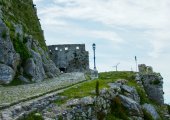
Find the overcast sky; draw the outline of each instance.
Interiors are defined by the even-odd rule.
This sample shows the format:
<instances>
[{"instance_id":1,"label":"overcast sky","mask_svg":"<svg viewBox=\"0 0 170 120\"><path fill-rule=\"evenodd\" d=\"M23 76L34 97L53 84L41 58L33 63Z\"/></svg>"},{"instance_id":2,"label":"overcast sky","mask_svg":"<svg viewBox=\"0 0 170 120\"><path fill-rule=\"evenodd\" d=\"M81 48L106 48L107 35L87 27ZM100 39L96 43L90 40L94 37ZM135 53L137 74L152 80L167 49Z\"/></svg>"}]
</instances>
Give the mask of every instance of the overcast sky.
<instances>
[{"instance_id":1,"label":"overcast sky","mask_svg":"<svg viewBox=\"0 0 170 120\"><path fill-rule=\"evenodd\" d=\"M138 60L138 63L144 63L153 66L153 69L157 72L161 72L164 79L164 83L165 99L166 103L170 103L170 69L169 65L170 57L170 13L169 15L170 7L170 0L34 0L34 2L37 6L38 15L44 32L47 45L60 44L79 44L84 43L86 44L86 48L90 53L90 62L91 68L93 68L92 49L92 43L96 43L96 47L97 67L99 71L103 71L116 70L113 66L119 63L118 70L136 70L135 65L134 56L137 56Z\"/></svg>"}]
</instances>

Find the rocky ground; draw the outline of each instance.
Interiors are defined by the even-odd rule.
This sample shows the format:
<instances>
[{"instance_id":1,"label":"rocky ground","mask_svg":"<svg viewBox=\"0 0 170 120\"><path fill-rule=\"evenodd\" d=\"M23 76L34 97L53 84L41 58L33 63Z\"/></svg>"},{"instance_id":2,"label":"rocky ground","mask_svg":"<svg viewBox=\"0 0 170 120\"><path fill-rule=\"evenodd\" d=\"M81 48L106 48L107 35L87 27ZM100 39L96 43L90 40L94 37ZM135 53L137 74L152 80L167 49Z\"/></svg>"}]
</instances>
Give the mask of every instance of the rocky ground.
<instances>
[{"instance_id":1,"label":"rocky ground","mask_svg":"<svg viewBox=\"0 0 170 120\"><path fill-rule=\"evenodd\" d=\"M6 87L0 86L0 107L7 106L13 103L17 103L19 101L25 100L30 98L32 97L39 96L48 92L63 88L67 86L74 85L72 84L78 83L82 81L86 80L85 77L84 73L66 73L62 74L58 77L57 78L44 80L43 82L31 84L22 85L16 86L12 86Z\"/></svg>"}]
</instances>

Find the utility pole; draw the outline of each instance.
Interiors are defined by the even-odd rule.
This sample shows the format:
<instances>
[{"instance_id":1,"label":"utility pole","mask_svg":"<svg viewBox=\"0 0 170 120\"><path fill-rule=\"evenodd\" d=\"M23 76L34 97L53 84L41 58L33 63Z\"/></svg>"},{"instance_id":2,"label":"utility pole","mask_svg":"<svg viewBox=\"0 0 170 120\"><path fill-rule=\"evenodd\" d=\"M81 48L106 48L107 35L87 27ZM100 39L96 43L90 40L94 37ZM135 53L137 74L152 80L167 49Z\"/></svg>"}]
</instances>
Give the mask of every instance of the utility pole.
<instances>
[{"instance_id":1,"label":"utility pole","mask_svg":"<svg viewBox=\"0 0 170 120\"><path fill-rule=\"evenodd\" d=\"M137 68L138 70L137 58L135 55L135 59L136 67L136 73L138 71Z\"/></svg>"},{"instance_id":2,"label":"utility pole","mask_svg":"<svg viewBox=\"0 0 170 120\"><path fill-rule=\"evenodd\" d=\"M94 56L94 70L96 70L96 60L95 62L96 59L95 54L96 44L94 42L92 45Z\"/></svg>"}]
</instances>

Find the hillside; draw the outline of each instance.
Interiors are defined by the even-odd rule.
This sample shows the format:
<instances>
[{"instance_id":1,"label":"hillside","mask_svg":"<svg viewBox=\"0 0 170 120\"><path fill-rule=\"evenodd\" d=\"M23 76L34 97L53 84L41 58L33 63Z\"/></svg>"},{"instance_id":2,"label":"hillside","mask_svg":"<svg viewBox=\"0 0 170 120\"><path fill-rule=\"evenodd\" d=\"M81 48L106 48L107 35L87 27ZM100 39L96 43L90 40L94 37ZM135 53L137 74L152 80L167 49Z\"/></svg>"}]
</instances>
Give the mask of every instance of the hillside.
<instances>
[{"instance_id":1,"label":"hillside","mask_svg":"<svg viewBox=\"0 0 170 120\"><path fill-rule=\"evenodd\" d=\"M52 78L58 75L60 71L56 67L52 60L50 60L48 53L47 47L45 43L43 31L41 28L41 25L37 16L36 6L33 4L32 0L0 0L0 56L0 84L18 84L34 82L41 81L47 78Z\"/></svg>"},{"instance_id":2,"label":"hillside","mask_svg":"<svg viewBox=\"0 0 170 120\"><path fill-rule=\"evenodd\" d=\"M75 86L62 92L57 95L57 99L52 102L40 111L39 110L28 115L24 120L37 119L37 118L41 120L46 119L44 120L48 119L52 120L54 119L69 120L75 119L78 120L135 120L170 120L170 106L163 104L158 103L158 101L153 98L148 97L150 96L146 91L146 89L141 82L146 80L146 79L139 82L136 77L136 73L123 71L124 72L108 72L100 73L98 79L88 81L84 83ZM157 88L156 85L155 83L154 87Z\"/></svg>"}]
</instances>

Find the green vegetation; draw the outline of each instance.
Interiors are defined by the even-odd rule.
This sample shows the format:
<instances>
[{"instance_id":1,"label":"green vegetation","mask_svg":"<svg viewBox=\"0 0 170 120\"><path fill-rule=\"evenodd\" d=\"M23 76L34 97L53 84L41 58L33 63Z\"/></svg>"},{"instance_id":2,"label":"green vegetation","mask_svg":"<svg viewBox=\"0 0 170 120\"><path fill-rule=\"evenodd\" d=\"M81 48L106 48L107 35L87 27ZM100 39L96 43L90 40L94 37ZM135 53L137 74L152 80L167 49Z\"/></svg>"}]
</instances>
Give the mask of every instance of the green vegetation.
<instances>
[{"instance_id":1,"label":"green vegetation","mask_svg":"<svg viewBox=\"0 0 170 120\"><path fill-rule=\"evenodd\" d=\"M2 38L6 39L7 36L6 31L7 30L3 30L2 33Z\"/></svg>"},{"instance_id":2,"label":"green vegetation","mask_svg":"<svg viewBox=\"0 0 170 120\"><path fill-rule=\"evenodd\" d=\"M19 36L18 34L16 39L15 37L11 40L13 40L13 44L15 49L17 53L19 53L21 57L23 62L24 62L29 58L32 56L30 55L28 49L24 44L24 43L19 40ZM12 37L12 36L11 35L11 37Z\"/></svg>"},{"instance_id":3,"label":"green vegetation","mask_svg":"<svg viewBox=\"0 0 170 120\"><path fill-rule=\"evenodd\" d=\"M26 33L32 35L34 39L38 40L39 43L41 47L45 50L47 50L47 49L44 38L42 29L36 13L36 9L32 2L32 0L23 1L13 0L0 0L0 4L3 4L2 10L4 14L3 18L5 23L10 29L10 31L14 29L12 25L11 26L12 21L14 24L21 24L23 27L24 33ZM9 13L10 10L10 15Z\"/></svg>"},{"instance_id":4,"label":"green vegetation","mask_svg":"<svg viewBox=\"0 0 170 120\"><path fill-rule=\"evenodd\" d=\"M168 111L169 115L170 113L170 105L167 105Z\"/></svg>"},{"instance_id":5,"label":"green vegetation","mask_svg":"<svg viewBox=\"0 0 170 120\"><path fill-rule=\"evenodd\" d=\"M96 93L96 96L99 96L99 81L96 81L96 91L95 89Z\"/></svg>"},{"instance_id":6,"label":"green vegetation","mask_svg":"<svg viewBox=\"0 0 170 120\"><path fill-rule=\"evenodd\" d=\"M117 97L116 97L112 100L111 107L111 114L117 118L119 118L125 120L129 120L127 114L126 110L122 105L120 99Z\"/></svg>"},{"instance_id":7,"label":"green vegetation","mask_svg":"<svg viewBox=\"0 0 170 120\"><path fill-rule=\"evenodd\" d=\"M30 113L25 119L25 117L22 119L19 120L44 120L41 114L39 113L34 112Z\"/></svg>"},{"instance_id":8,"label":"green vegetation","mask_svg":"<svg viewBox=\"0 0 170 120\"><path fill-rule=\"evenodd\" d=\"M158 80L153 80L155 81L151 81L150 84L157 85L161 82Z\"/></svg>"},{"instance_id":9,"label":"green vegetation","mask_svg":"<svg viewBox=\"0 0 170 120\"><path fill-rule=\"evenodd\" d=\"M129 84L131 84L136 85L133 79L132 81L131 79L134 78L134 73L132 72L104 72L106 73L101 73L99 74L99 78L94 80L85 82L78 86L70 88L71 89L66 90L62 93L60 93L60 95L65 96L69 97L68 98L68 99L75 98L80 98L86 96L95 96L96 94L91 92L94 91L95 93L96 84L98 80L99 87L98 85L99 90L103 89L104 88L109 88L108 83L114 82L118 79L125 79L129 80Z\"/></svg>"},{"instance_id":10,"label":"green vegetation","mask_svg":"<svg viewBox=\"0 0 170 120\"><path fill-rule=\"evenodd\" d=\"M152 116L145 110L143 108L144 120L154 120Z\"/></svg>"}]
</instances>

